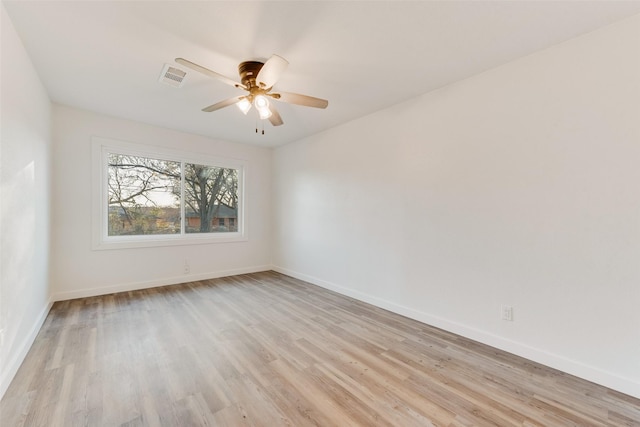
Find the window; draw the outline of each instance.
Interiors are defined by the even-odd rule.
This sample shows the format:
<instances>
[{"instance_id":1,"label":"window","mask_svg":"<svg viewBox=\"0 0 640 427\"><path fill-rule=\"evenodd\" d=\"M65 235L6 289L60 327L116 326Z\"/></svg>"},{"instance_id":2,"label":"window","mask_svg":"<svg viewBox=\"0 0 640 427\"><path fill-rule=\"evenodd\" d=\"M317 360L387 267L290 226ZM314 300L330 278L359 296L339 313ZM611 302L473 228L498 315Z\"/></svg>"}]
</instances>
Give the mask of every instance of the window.
<instances>
[{"instance_id":1,"label":"window","mask_svg":"<svg viewBox=\"0 0 640 427\"><path fill-rule=\"evenodd\" d=\"M233 168L185 163L184 185L185 191L186 217L196 218L186 230L187 233L209 233L228 232L224 227L224 219L220 218L218 227L212 227L214 218L224 215L238 217L238 170Z\"/></svg>"},{"instance_id":2,"label":"window","mask_svg":"<svg viewBox=\"0 0 640 427\"><path fill-rule=\"evenodd\" d=\"M144 146L94 137L93 148L96 171L94 182L94 249L151 246L246 240L242 219L242 185L245 166L240 162Z\"/></svg>"},{"instance_id":3,"label":"window","mask_svg":"<svg viewBox=\"0 0 640 427\"><path fill-rule=\"evenodd\" d=\"M178 234L181 230L181 211L180 207L181 187L181 172L182 164L178 162L109 152L107 165L108 173L108 236Z\"/></svg>"}]
</instances>

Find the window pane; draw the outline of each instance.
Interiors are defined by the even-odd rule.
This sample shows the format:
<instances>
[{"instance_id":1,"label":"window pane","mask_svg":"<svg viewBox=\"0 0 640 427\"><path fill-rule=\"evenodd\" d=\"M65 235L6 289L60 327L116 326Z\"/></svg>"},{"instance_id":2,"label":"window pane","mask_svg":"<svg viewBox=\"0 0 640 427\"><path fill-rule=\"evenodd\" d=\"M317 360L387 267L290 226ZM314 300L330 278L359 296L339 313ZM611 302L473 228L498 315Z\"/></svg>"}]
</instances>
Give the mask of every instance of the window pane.
<instances>
[{"instance_id":1,"label":"window pane","mask_svg":"<svg viewBox=\"0 0 640 427\"><path fill-rule=\"evenodd\" d=\"M180 234L180 181L181 177L180 162L176 162L135 156L110 153L108 157L108 203L109 207L108 222L108 236L131 235Z\"/></svg>"},{"instance_id":2,"label":"window pane","mask_svg":"<svg viewBox=\"0 0 640 427\"><path fill-rule=\"evenodd\" d=\"M185 210L186 220L185 229L187 233L234 232L238 231L238 170L234 169L185 163Z\"/></svg>"}]
</instances>

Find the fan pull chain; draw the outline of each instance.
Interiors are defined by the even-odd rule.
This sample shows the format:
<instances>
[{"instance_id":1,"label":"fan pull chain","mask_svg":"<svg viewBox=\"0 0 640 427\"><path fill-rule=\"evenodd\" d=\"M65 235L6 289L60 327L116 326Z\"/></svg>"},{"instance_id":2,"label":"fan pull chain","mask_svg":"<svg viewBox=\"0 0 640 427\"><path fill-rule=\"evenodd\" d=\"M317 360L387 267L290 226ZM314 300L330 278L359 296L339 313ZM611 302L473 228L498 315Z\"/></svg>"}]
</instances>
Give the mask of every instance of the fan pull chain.
<instances>
[{"instance_id":1,"label":"fan pull chain","mask_svg":"<svg viewBox=\"0 0 640 427\"><path fill-rule=\"evenodd\" d=\"M264 127L264 120L261 120L262 125L261 134L263 135L265 134ZM256 124L255 131L257 135L259 133L258 124L258 119L256 119Z\"/></svg>"}]
</instances>

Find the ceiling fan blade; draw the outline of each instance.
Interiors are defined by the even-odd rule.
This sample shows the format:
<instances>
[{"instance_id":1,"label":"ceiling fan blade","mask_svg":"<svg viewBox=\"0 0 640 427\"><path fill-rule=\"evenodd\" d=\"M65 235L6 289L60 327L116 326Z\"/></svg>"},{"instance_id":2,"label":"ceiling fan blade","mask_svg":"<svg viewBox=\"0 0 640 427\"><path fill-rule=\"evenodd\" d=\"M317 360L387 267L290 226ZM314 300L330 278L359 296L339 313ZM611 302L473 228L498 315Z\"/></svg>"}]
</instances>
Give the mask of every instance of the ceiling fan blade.
<instances>
[{"instance_id":1,"label":"ceiling fan blade","mask_svg":"<svg viewBox=\"0 0 640 427\"><path fill-rule=\"evenodd\" d=\"M267 89L273 87L289 64L287 60L279 56L274 54L266 61L260 70L256 78L256 82L263 88Z\"/></svg>"},{"instance_id":2,"label":"ceiling fan blade","mask_svg":"<svg viewBox=\"0 0 640 427\"><path fill-rule=\"evenodd\" d=\"M279 126L283 124L283 121L280 115L275 107L271 104L269 106L269 110L270 110L272 114L269 118L269 120L273 126Z\"/></svg>"},{"instance_id":3,"label":"ceiling fan blade","mask_svg":"<svg viewBox=\"0 0 640 427\"><path fill-rule=\"evenodd\" d=\"M328 101L323 99L313 97L294 93L280 92L272 95L281 95L278 98L275 96L273 97L279 100L285 102L298 105L311 107L325 109L328 105Z\"/></svg>"},{"instance_id":4,"label":"ceiling fan blade","mask_svg":"<svg viewBox=\"0 0 640 427\"><path fill-rule=\"evenodd\" d=\"M236 103L241 100L244 96L238 96L240 97L235 97L224 100L212 105L202 109L203 112L212 112L223 108Z\"/></svg>"},{"instance_id":5,"label":"ceiling fan blade","mask_svg":"<svg viewBox=\"0 0 640 427\"><path fill-rule=\"evenodd\" d=\"M229 78L223 75L208 69L185 59L181 58L177 58L174 60L178 63L191 69L219 80L229 85L240 88L247 89L244 85Z\"/></svg>"}]
</instances>

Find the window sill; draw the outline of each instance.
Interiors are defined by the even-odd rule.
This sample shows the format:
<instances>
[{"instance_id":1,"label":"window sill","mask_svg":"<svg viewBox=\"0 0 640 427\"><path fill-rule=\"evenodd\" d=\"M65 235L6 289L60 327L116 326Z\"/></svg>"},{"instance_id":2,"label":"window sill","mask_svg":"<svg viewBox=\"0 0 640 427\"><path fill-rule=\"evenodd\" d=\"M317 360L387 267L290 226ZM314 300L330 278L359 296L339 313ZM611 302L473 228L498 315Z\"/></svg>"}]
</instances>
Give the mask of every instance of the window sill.
<instances>
[{"instance_id":1,"label":"window sill","mask_svg":"<svg viewBox=\"0 0 640 427\"><path fill-rule=\"evenodd\" d=\"M201 235L149 236L115 236L102 239L93 242L92 247L93 250L102 250L125 249L157 247L180 246L199 244L212 244L241 242L249 240L246 236L239 232L231 232L213 236L209 235Z\"/></svg>"}]
</instances>

